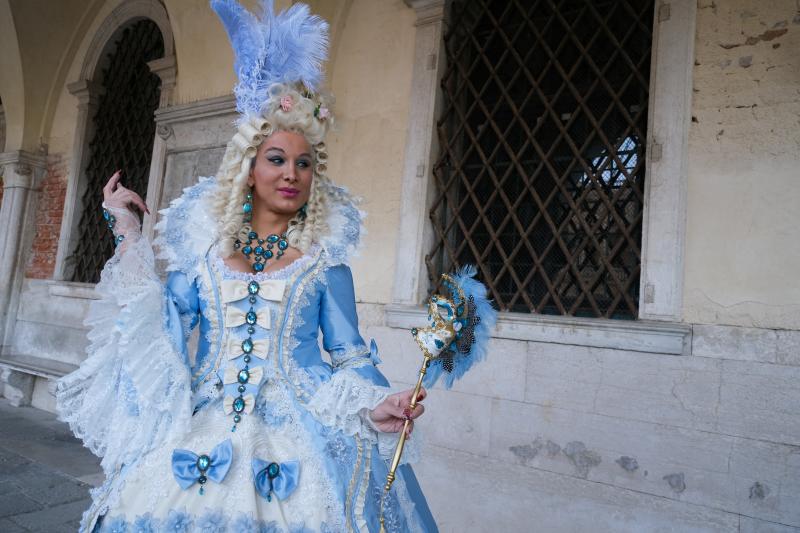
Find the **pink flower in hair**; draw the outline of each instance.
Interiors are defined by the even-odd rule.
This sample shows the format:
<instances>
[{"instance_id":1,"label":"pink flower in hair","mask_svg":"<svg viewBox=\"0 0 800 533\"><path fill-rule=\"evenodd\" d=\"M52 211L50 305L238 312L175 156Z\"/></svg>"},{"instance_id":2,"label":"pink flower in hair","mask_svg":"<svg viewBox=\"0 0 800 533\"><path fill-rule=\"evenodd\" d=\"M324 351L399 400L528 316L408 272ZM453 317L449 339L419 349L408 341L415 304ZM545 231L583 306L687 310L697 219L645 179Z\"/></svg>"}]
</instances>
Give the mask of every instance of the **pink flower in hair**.
<instances>
[{"instance_id":1,"label":"pink flower in hair","mask_svg":"<svg viewBox=\"0 0 800 533\"><path fill-rule=\"evenodd\" d=\"M285 112L287 112L291 110L293 106L293 101L291 96L290 95L286 95L281 97L280 101L280 105L281 109Z\"/></svg>"},{"instance_id":2,"label":"pink flower in hair","mask_svg":"<svg viewBox=\"0 0 800 533\"><path fill-rule=\"evenodd\" d=\"M324 120L330 117L330 112L328 108L326 107L320 107L317 115L319 120Z\"/></svg>"}]
</instances>

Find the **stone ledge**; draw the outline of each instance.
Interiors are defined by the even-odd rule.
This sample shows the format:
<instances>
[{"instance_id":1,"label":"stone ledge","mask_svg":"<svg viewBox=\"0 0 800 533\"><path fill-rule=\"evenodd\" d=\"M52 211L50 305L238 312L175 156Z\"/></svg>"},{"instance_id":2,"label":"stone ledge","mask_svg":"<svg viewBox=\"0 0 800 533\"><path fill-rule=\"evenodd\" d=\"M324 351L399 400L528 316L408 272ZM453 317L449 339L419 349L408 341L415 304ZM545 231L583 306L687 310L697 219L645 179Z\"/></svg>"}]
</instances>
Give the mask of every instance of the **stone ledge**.
<instances>
[{"instance_id":1,"label":"stone ledge","mask_svg":"<svg viewBox=\"0 0 800 533\"><path fill-rule=\"evenodd\" d=\"M95 300L100 298L94 288L94 284L69 282L55 282L48 285L48 293L53 296L58 296L70 298L89 299Z\"/></svg>"},{"instance_id":2,"label":"stone ledge","mask_svg":"<svg viewBox=\"0 0 800 533\"><path fill-rule=\"evenodd\" d=\"M236 103L234 95L226 95L188 103L175 105L160 109L155 112L155 116L157 124L164 125L197 120L205 118L228 115L235 115L236 111Z\"/></svg>"},{"instance_id":3,"label":"stone ledge","mask_svg":"<svg viewBox=\"0 0 800 533\"><path fill-rule=\"evenodd\" d=\"M500 312L493 336L497 338L584 346L676 355L690 355L692 328L689 324L666 323L651 321L629 321L548 316ZM390 304L385 309L387 326L405 328L419 327L427 323L427 311L425 307Z\"/></svg>"},{"instance_id":4,"label":"stone ledge","mask_svg":"<svg viewBox=\"0 0 800 533\"><path fill-rule=\"evenodd\" d=\"M72 372L79 367L71 364L38 357L19 354L3 353L0 356L0 367L4 367L27 374L33 375L50 379L56 379Z\"/></svg>"}]
</instances>

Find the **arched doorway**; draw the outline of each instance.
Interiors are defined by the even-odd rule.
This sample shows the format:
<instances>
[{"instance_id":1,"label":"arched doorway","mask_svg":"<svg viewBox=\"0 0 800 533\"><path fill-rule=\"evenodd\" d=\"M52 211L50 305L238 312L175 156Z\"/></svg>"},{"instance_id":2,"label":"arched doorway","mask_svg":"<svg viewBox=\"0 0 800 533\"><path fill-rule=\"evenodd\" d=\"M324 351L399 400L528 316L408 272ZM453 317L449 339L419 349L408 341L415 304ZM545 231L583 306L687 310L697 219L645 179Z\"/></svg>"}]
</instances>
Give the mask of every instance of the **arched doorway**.
<instances>
[{"instance_id":1,"label":"arched doorway","mask_svg":"<svg viewBox=\"0 0 800 533\"><path fill-rule=\"evenodd\" d=\"M149 19L140 19L128 23L109 42L96 71L94 79L99 88L95 114L91 117L89 149L82 175L84 183L79 195L82 208L76 230L75 246L67 262L69 268L68 279L82 282L97 283L104 264L113 253L113 242L101 216L102 188L109 176L122 168L124 184L144 198L146 195L155 128L153 113L159 107L161 79L152 72L146 63L164 56L164 38L157 24Z\"/></svg>"}]
</instances>

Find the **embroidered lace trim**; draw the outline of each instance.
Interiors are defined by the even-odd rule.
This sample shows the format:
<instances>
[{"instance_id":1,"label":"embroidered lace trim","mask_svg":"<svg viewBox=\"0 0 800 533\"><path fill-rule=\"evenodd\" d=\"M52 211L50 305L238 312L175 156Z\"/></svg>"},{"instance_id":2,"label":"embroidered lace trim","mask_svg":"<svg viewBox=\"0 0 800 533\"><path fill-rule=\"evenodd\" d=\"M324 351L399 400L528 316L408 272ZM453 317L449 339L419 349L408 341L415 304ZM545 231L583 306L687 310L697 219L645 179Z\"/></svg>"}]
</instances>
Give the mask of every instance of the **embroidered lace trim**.
<instances>
[{"instance_id":1,"label":"embroidered lace trim","mask_svg":"<svg viewBox=\"0 0 800 533\"><path fill-rule=\"evenodd\" d=\"M320 385L316 392L306 405L307 410L312 413L317 420L324 425L342 430L345 435L351 436L358 435L369 440L371 444L377 443L377 436L370 423L364 420L360 413L362 409L371 410L383 401L390 393L390 389L385 387L379 387L363 378L350 369L344 369L334 373L330 380Z\"/></svg>"},{"instance_id":2,"label":"embroidered lace trim","mask_svg":"<svg viewBox=\"0 0 800 533\"><path fill-rule=\"evenodd\" d=\"M190 378L188 368L163 327L166 320L165 289L155 272L152 248L145 237L130 243L124 254L119 248L103 269L96 291L102 298L91 303L85 324L90 327L87 358L76 371L60 379L57 384L56 399L61 418L93 453L103 458L101 464L107 475L162 443L168 434L181 430L190 416Z\"/></svg>"}]
</instances>

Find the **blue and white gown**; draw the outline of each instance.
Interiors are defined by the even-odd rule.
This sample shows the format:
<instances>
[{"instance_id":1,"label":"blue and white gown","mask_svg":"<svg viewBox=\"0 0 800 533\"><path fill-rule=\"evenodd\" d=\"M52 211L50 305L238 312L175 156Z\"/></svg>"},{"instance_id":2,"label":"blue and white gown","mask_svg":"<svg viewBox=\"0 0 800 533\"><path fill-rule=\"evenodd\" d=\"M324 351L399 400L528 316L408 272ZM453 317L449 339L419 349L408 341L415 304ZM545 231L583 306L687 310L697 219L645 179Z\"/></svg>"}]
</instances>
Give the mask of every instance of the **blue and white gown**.
<instances>
[{"instance_id":1,"label":"blue and white gown","mask_svg":"<svg viewBox=\"0 0 800 533\"><path fill-rule=\"evenodd\" d=\"M61 417L101 460L107 481L92 492L93 504L83 517L81 531L106 531L303 532L378 531L379 502L396 436L377 432L365 415L389 394L388 382L375 366L379 360L374 342L368 348L358 331L352 276L346 260L360 232L361 214L351 203L336 204L330 209L329 230L310 251L283 269L261 274L246 274L229 269L217 253L207 203L216 184L208 178L188 190L163 213L157 244L170 272L165 285L156 273L152 248L145 238L134 239L105 266L88 319L90 346L85 363L58 383L57 399ZM438 531L410 465L401 466L384 510L387 531ZM200 326L196 354L191 358L187 346L193 328ZM322 360L318 331L332 363Z\"/></svg>"}]
</instances>

